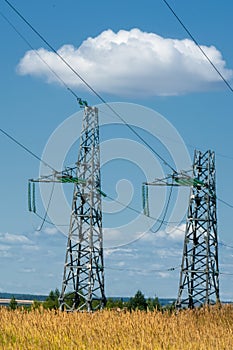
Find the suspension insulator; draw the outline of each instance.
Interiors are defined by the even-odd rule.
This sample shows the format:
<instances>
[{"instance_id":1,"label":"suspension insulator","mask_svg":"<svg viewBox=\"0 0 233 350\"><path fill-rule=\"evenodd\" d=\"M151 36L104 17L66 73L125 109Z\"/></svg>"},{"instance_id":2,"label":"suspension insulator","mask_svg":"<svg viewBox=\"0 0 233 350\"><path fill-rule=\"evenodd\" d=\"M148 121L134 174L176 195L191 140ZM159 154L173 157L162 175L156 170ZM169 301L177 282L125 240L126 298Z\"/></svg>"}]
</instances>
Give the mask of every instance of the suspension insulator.
<instances>
[{"instance_id":1,"label":"suspension insulator","mask_svg":"<svg viewBox=\"0 0 233 350\"><path fill-rule=\"evenodd\" d=\"M142 197L143 207L143 211L144 215L149 216L149 207L148 192L148 186L144 184L142 186Z\"/></svg>"},{"instance_id":2,"label":"suspension insulator","mask_svg":"<svg viewBox=\"0 0 233 350\"><path fill-rule=\"evenodd\" d=\"M28 209L31 213L32 210L31 199L31 183L29 180L28 185Z\"/></svg>"},{"instance_id":3,"label":"suspension insulator","mask_svg":"<svg viewBox=\"0 0 233 350\"><path fill-rule=\"evenodd\" d=\"M36 213L36 209L35 198L35 184L33 181L32 186L32 210L35 214Z\"/></svg>"}]
</instances>

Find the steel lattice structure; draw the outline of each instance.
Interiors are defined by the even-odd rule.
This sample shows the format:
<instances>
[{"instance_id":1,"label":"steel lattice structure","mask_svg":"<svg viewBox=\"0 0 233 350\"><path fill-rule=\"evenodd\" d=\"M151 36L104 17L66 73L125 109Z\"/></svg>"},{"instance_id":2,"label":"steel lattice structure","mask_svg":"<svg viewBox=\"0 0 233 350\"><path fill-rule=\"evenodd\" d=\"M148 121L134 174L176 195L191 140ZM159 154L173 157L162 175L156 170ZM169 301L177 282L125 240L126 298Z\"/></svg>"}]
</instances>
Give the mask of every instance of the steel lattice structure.
<instances>
[{"instance_id":1,"label":"steel lattice structure","mask_svg":"<svg viewBox=\"0 0 233 350\"><path fill-rule=\"evenodd\" d=\"M98 109L94 107L85 107L84 111L82 131L81 134L76 177L78 180L74 185L74 189L69 231L66 252L61 294L59 299L60 303L60 309L69 311L80 310L85 310L90 311L104 306L106 301L104 289L103 237L102 230L102 217L101 196L105 194L101 190L100 167L99 132L98 113Z\"/></svg>"},{"instance_id":2,"label":"steel lattice structure","mask_svg":"<svg viewBox=\"0 0 233 350\"><path fill-rule=\"evenodd\" d=\"M191 187L184 242L183 254L180 277L178 296L176 303L176 308L185 307L192 308L196 306L213 304L219 302L219 278L218 255L217 220L216 211L216 191L215 168L215 157L214 152L210 151L203 153L195 150L193 166L193 179L197 180L196 184Z\"/></svg>"}]
</instances>

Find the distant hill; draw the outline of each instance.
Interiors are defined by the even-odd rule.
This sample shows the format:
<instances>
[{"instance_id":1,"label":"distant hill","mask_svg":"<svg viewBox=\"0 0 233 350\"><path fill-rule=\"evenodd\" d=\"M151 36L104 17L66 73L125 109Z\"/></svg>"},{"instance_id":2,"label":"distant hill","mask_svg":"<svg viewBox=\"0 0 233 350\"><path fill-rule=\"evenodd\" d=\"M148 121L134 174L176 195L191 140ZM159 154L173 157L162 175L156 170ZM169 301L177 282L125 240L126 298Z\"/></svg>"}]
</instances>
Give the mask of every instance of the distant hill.
<instances>
[{"instance_id":1,"label":"distant hill","mask_svg":"<svg viewBox=\"0 0 233 350\"><path fill-rule=\"evenodd\" d=\"M44 300L48 297L44 295L35 295L27 294L9 293L0 293L0 299L12 299L10 298L14 297L18 300L29 300L46 301Z\"/></svg>"}]
</instances>

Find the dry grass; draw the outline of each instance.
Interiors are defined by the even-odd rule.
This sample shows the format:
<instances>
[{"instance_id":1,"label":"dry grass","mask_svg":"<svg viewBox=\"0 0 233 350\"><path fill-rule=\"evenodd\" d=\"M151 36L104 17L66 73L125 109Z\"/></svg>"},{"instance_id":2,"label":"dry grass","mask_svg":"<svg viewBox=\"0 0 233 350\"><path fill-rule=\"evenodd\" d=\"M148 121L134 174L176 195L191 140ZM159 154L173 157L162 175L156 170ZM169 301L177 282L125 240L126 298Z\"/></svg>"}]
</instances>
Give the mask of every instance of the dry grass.
<instances>
[{"instance_id":1,"label":"dry grass","mask_svg":"<svg viewBox=\"0 0 233 350\"><path fill-rule=\"evenodd\" d=\"M86 313L63 313L54 311L38 310L29 312L21 310L10 311L5 308L0 308L0 349L21 350L37 349L42 350L59 349L63 350L72 349L82 350L87 349L99 350L110 349L120 350L124 349L131 350L147 349L184 350L188 349L193 350L233 349L233 307L229 305L215 307L184 311L174 314L155 312L120 312L107 310L90 314Z\"/></svg>"}]
</instances>

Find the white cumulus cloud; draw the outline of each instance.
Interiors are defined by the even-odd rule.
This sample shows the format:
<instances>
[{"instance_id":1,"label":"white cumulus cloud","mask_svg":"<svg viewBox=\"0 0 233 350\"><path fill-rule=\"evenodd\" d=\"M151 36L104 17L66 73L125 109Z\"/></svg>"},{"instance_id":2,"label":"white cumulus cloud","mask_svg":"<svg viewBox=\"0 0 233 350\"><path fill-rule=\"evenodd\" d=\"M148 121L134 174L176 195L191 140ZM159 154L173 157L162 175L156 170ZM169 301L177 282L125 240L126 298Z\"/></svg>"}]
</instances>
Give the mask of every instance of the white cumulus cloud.
<instances>
[{"instance_id":1,"label":"white cumulus cloud","mask_svg":"<svg viewBox=\"0 0 233 350\"><path fill-rule=\"evenodd\" d=\"M169 227L169 225L166 231L164 231L162 230L157 233L157 237L160 237L168 239L168 240L181 241L183 242L185 234L185 230L186 224L182 224L176 227Z\"/></svg>"},{"instance_id":2,"label":"white cumulus cloud","mask_svg":"<svg viewBox=\"0 0 233 350\"><path fill-rule=\"evenodd\" d=\"M65 45L58 49L58 53L92 86L99 92L114 94L120 96L130 96L145 95L149 96L162 95L176 95L215 89L222 83L221 79L194 42L188 39L181 40L162 37L154 33L147 33L135 28L129 31L121 30L115 33L111 30L104 31L96 37L86 39L77 49L72 45ZM59 82L57 78L49 69L43 60L71 87L81 89L86 88L78 78L59 58L56 54L40 47L37 51L28 51L20 61L17 67L19 74L36 76L45 78L48 83ZM215 46L200 46L224 77L229 80L233 77L233 71L228 69L220 51Z\"/></svg>"},{"instance_id":3,"label":"white cumulus cloud","mask_svg":"<svg viewBox=\"0 0 233 350\"><path fill-rule=\"evenodd\" d=\"M13 244L30 244L33 242L24 235L18 234L4 233L0 233L0 242L2 242L10 244L12 243Z\"/></svg>"},{"instance_id":4,"label":"white cumulus cloud","mask_svg":"<svg viewBox=\"0 0 233 350\"><path fill-rule=\"evenodd\" d=\"M44 229L44 233L48 234L49 235L54 235L60 232L58 230L56 227L53 227L49 228L51 227L47 227Z\"/></svg>"}]
</instances>

